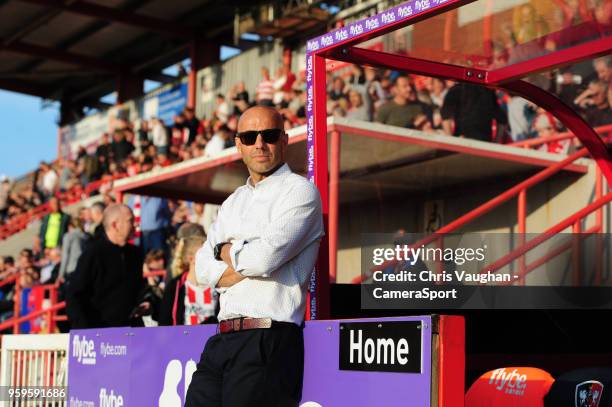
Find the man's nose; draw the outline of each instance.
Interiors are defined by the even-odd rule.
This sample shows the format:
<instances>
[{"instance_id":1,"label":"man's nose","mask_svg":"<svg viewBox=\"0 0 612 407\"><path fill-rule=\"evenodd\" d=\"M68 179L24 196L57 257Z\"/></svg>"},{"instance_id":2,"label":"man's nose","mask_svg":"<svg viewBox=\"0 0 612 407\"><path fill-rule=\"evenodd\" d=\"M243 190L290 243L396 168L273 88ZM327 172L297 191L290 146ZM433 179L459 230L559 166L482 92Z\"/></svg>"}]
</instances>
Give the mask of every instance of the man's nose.
<instances>
[{"instance_id":1,"label":"man's nose","mask_svg":"<svg viewBox=\"0 0 612 407\"><path fill-rule=\"evenodd\" d=\"M264 142L263 137L261 133L260 132L257 136L254 146L257 148L264 149L267 147L267 144Z\"/></svg>"}]
</instances>

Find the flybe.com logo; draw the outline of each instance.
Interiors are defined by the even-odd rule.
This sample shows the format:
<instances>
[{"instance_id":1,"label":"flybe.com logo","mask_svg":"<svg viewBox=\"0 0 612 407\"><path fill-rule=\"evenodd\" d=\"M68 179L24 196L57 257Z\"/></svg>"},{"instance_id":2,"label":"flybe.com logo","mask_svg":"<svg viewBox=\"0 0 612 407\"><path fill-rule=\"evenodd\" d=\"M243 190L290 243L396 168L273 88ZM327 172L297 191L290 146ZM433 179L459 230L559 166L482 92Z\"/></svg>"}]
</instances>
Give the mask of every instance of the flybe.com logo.
<instances>
[{"instance_id":1,"label":"flybe.com logo","mask_svg":"<svg viewBox=\"0 0 612 407\"><path fill-rule=\"evenodd\" d=\"M72 357L76 359L80 363L84 365L96 365L96 354L94 342L93 340L89 340L84 336L74 335L72 342Z\"/></svg>"},{"instance_id":2,"label":"flybe.com logo","mask_svg":"<svg viewBox=\"0 0 612 407\"><path fill-rule=\"evenodd\" d=\"M507 371L503 368L493 370L488 384L494 385L497 390L505 392L507 394L513 394L519 396L523 396L527 386L527 375L518 373L517 368L510 372Z\"/></svg>"}]
</instances>

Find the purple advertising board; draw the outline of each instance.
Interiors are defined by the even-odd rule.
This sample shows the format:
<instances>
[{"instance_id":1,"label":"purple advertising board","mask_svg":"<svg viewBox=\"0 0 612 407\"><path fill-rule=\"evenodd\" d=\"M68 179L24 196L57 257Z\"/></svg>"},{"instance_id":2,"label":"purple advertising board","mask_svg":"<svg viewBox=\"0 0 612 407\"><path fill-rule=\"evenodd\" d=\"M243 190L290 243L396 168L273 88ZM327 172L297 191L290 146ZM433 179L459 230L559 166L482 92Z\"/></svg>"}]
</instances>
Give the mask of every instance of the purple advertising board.
<instances>
[{"instance_id":1,"label":"purple advertising board","mask_svg":"<svg viewBox=\"0 0 612 407\"><path fill-rule=\"evenodd\" d=\"M307 322L304 330L305 344L305 359L302 407L321 407L344 406L359 407L376 405L430 407L431 385L431 317L423 316L373 319L316 321ZM71 348L69 354L68 386L69 406L137 406L182 407L189 383L207 339L216 333L214 325L173 327L79 330L71 332ZM390 353L376 354L376 340L368 337L366 326L384 331L386 327L394 328L395 340L387 338ZM416 363L417 372L385 371L393 359L401 360L402 358L411 359ZM412 336L417 331L419 344L412 341L402 352L402 337ZM357 365L340 368L342 353L348 351L346 362L353 362ZM365 362L372 362L375 371L362 371ZM343 334L349 342L342 344Z\"/></svg>"}]
</instances>

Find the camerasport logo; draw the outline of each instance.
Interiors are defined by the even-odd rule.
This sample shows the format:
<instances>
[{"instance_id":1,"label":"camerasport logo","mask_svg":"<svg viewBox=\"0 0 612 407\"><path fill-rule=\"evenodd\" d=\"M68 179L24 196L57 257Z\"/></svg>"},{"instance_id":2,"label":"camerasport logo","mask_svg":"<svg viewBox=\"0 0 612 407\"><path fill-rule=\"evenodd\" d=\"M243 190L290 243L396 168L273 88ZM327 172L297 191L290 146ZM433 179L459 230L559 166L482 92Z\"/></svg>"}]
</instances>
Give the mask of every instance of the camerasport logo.
<instances>
[{"instance_id":1,"label":"camerasport logo","mask_svg":"<svg viewBox=\"0 0 612 407\"><path fill-rule=\"evenodd\" d=\"M77 362L86 365L96 365L96 356L95 345L93 340L88 340L86 336L74 335L72 341L72 357L76 359Z\"/></svg>"},{"instance_id":2,"label":"camerasport logo","mask_svg":"<svg viewBox=\"0 0 612 407\"><path fill-rule=\"evenodd\" d=\"M593 380L589 380L581 383L576 386L575 403L575 407L598 407L602 396L604 386L601 382Z\"/></svg>"},{"instance_id":3,"label":"camerasport logo","mask_svg":"<svg viewBox=\"0 0 612 407\"><path fill-rule=\"evenodd\" d=\"M509 372L504 367L493 371L489 380L489 384L494 386L498 391L519 396L523 396L527 387L527 374L519 374L517 368Z\"/></svg>"}]
</instances>

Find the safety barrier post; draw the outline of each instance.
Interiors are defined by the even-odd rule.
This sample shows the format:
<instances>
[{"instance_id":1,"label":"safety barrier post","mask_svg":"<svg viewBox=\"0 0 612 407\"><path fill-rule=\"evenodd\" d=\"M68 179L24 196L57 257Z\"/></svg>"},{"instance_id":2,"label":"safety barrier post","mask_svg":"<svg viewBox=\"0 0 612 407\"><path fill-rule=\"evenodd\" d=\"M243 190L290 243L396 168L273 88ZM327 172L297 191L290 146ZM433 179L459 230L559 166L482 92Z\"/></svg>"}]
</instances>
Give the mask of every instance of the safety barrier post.
<instances>
[{"instance_id":1,"label":"safety barrier post","mask_svg":"<svg viewBox=\"0 0 612 407\"><path fill-rule=\"evenodd\" d=\"M526 223L526 189L522 189L518 195L518 212L517 216L518 228L518 235L519 247L525 243ZM519 259L519 272L521 276L518 281L518 285L525 285L525 278L526 260L525 255L521 255Z\"/></svg>"}]
</instances>

